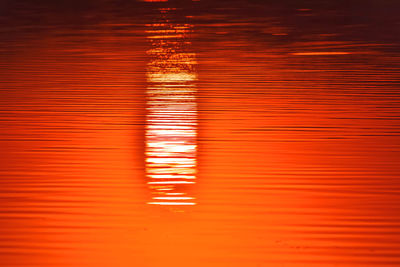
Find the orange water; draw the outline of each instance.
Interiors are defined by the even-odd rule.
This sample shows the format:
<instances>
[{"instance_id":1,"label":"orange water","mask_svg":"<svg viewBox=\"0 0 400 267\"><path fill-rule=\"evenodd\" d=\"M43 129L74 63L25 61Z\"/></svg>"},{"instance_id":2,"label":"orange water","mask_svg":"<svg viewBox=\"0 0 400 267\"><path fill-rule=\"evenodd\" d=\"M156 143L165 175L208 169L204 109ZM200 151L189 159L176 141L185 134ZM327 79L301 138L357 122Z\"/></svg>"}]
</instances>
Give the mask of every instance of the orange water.
<instances>
[{"instance_id":1,"label":"orange water","mask_svg":"<svg viewBox=\"0 0 400 267\"><path fill-rule=\"evenodd\" d=\"M113 1L4 2L0 19L0 157L0 267L105 266L400 266L399 160L400 156L399 33L398 3L394 1L336 1L283 1L212 1L154 2Z\"/></svg>"}]
</instances>

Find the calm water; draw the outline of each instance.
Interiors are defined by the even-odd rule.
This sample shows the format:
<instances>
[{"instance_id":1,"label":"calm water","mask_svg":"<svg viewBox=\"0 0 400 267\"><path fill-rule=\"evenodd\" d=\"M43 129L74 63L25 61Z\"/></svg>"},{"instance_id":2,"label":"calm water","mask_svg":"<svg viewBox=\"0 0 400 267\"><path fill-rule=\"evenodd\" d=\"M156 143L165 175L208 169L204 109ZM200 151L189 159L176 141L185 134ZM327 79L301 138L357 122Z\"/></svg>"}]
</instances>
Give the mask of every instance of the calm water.
<instances>
[{"instance_id":1,"label":"calm water","mask_svg":"<svg viewBox=\"0 0 400 267\"><path fill-rule=\"evenodd\" d=\"M4 1L0 2L0 200L0 267L129 266L400 266L400 260L400 119L400 22L398 1L240 1L175 1L162 3L126 1Z\"/></svg>"}]
</instances>

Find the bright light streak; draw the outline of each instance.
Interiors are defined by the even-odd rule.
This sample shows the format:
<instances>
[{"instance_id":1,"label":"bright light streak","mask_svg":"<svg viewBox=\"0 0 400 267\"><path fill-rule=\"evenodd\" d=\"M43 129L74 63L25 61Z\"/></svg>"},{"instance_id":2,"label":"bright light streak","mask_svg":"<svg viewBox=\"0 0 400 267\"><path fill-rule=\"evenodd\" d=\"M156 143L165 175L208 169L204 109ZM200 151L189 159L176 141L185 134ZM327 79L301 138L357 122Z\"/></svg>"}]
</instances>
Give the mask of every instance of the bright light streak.
<instances>
[{"instance_id":1,"label":"bright light streak","mask_svg":"<svg viewBox=\"0 0 400 267\"><path fill-rule=\"evenodd\" d=\"M190 41L188 35L193 27L189 24L174 24L165 18L153 24L148 24L148 37L153 47L147 51L151 59L147 67L147 78L148 84L147 93L148 99L147 103L146 136L146 169L149 187L153 190L153 200L170 200L168 201L152 201L147 204L162 205L195 205L195 201L187 202L179 200L193 200L195 197L179 195L186 195L187 186L195 184L197 163L196 157L197 153L197 115L196 86L197 74L194 69L196 63L195 54L187 50ZM172 9L160 9L162 14L167 14Z\"/></svg>"}]
</instances>

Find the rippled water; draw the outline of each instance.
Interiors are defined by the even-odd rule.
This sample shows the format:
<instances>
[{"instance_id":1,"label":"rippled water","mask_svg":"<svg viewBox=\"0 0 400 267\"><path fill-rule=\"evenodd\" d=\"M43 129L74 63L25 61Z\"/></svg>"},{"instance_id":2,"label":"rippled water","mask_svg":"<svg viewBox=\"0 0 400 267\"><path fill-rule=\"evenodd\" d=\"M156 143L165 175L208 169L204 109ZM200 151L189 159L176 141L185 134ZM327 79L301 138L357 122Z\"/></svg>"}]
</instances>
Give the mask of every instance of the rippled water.
<instances>
[{"instance_id":1,"label":"rippled water","mask_svg":"<svg viewBox=\"0 0 400 267\"><path fill-rule=\"evenodd\" d=\"M400 266L400 163L400 63L400 20L397 15L400 5L397 1L280 1L172 1L168 2L102 1L0 1L0 156L0 266L11 266L272 266Z\"/></svg>"}]
</instances>

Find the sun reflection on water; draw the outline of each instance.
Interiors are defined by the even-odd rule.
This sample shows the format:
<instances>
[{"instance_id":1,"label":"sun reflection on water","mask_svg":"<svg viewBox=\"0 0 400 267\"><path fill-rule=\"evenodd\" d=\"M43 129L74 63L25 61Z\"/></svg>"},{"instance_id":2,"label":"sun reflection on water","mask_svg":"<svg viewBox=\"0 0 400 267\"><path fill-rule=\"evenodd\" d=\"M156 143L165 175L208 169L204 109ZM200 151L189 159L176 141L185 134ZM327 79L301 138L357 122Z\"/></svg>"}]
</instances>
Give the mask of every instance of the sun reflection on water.
<instances>
[{"instance_id":1,"label":"sun reflection on water","mask_svg":"<svg viewBox=\"0 0 400 267\"><path fill-rule=\"evenodd\" d=\"M147 25L148 38L152 46L148 51L150 58L147 71L147 79L148 83L147 92L146 143L146 171L149 185L152 195L152 200L147 204L162 205L196 205L195 197L189 195L190 187L195 185L197 161L196 157L197 147L197 119L196 88L195 83L197 76L194 67L196 63L194 53L190 51L190 40L189 35L193 26L187 23L179 24L170 22L167 15L172 9L159 9L162 17L157 23Z\"/></svg>"}]
</instances>

